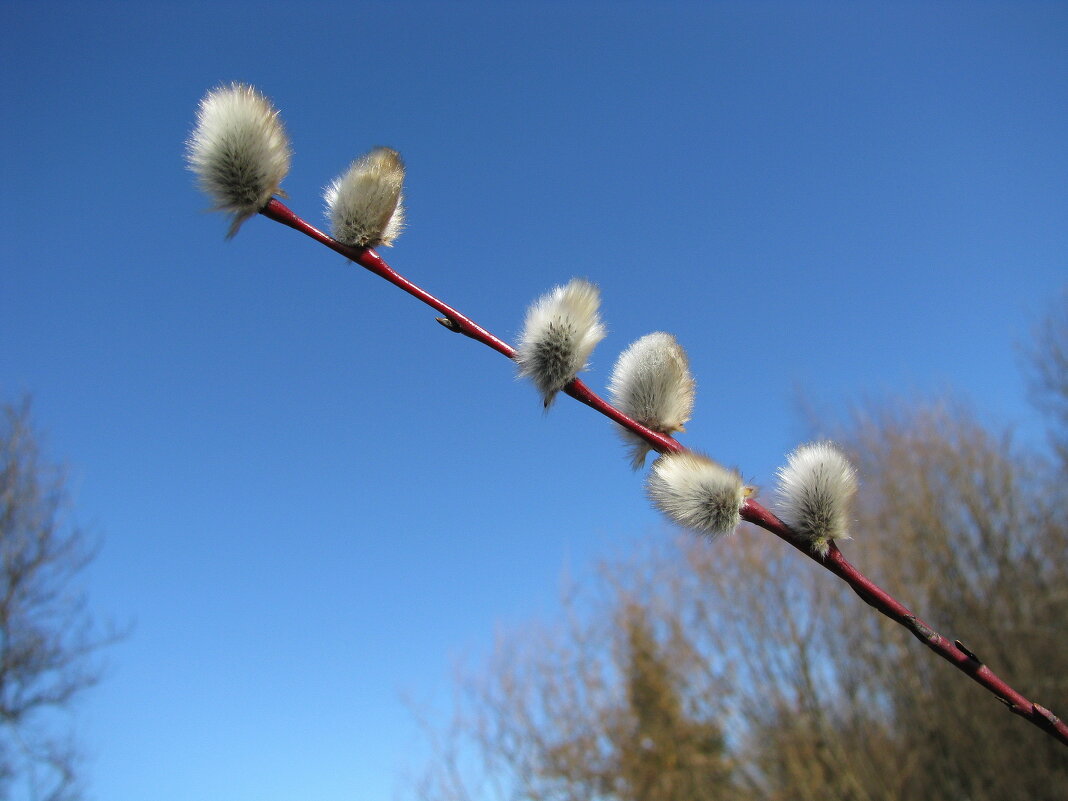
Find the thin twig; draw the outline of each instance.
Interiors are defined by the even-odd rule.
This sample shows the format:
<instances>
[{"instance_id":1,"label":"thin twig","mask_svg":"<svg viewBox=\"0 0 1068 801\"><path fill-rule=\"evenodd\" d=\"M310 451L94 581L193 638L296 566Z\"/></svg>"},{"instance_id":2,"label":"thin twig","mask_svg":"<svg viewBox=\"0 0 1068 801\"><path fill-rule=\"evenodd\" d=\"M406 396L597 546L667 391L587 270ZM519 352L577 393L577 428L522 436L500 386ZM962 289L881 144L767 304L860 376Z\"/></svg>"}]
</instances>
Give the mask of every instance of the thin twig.
<instances>
[{"instance_id":1,"label":"thin twig","mask_svg":"<svg viewBox=\"0 0 1068 801\"><path fill-rule=\"evenodd\" d=\"M1014 713L1029 721L1064 744L1068 746L1068 725L1044 707L1029 700L993 672L973 653L957 641L950 641L866 576L847 560L835 543L831 542L826 557L821 558L798 540L786 524L757 502L748 498L741 510L742 518L776 535L840 578L864 601L882 614L909 630L923 644L992 693Z\"/></svg>"},{"instance_id":2,"label":"thin twig","mask_svg":"<svg viewBox=\"0 0 1068 801\"><path fill-rule=\"evenodd\" d=\"M777 517L753 499L747 499L740 510L743 519L774 534L841 579L870 606L907 629L925 645L992 693L1010 709L1062 743L1068 746L1068 725L1044 707L1030 701L995 674L970 651L958 642L951 642L868 578L846 559L833 541L825 557L818 556ZM439 321L451 330L465 335L514 360L516 352L512 346L492 334L469 318L397 273L372 249L346 246L309 224L273 197L260 214L303 233L388 281L444 315ZM564 388L566 394L594 409L642 438L659 453L684 451L685 447L672 438L651 430L625 415L591 390L577 377Z\"/></svg>"},{"instance_id":3,"label":"thin twig","mask_svg":"<svg viewBox=\"0 0 1068 801\"><path fill-rule=\"evenodd\" d=\"M274 197L260 213L303 233L388 281L444 315L448 329L461 333L495 350L513 361L517 352L512 346L492 334L469 318L393 270L373 249L353 247L342 244L304 220ZM566 394L594 409L645 439L659 453L684 451L683 446L672 438L651 430L621 412L599 396L577 377L564 388Z\"/></svg>"}]
</instances>

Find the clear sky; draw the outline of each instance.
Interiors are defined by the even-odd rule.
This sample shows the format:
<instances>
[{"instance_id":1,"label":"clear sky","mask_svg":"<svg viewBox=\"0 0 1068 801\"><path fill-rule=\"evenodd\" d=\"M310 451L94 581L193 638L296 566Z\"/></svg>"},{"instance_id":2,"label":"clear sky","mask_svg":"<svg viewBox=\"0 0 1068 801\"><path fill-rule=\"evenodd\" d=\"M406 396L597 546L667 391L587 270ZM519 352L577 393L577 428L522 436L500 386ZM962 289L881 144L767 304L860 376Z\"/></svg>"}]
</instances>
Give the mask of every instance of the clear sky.
<instances>
[{"instance_id":1,"label":"clear sky","mask_svg":"<svg viewBox=\"0 0 1068 801\"><path fill-rule=\"evenodd\" d=\"M0 283L0 398L30 394L50 454L70 465L76 518L104 542L87 580L95 614L134 629L108 656L107 678L78 709L90 798L112 801L375 799L402 797L424 749L405 698L435 706L445 694L453 663L485 652L497 628L553 611L563 574L582 580L595 559L664 532L607 421L565 397L547 414L502 356L439 328L429 310L299 234L257 217L228 243L224 218L208 214L181 157L199 97L220 82L257 84L280 108L296 151L287 187L293 209L321 224L321 188L372 145L395 146L408 162L409 229L385 255L394 266L501 336L514 341L529 301L575 275L600 284L609 335L594 354L588 383L603 388L616 354L641 334L667 329L689 350L698 384L697 412L683 439L763 484L807 431L798 398L833 416L865 397L930 395L954 387L990 419L1033 439L1017 348L1068 276L1068 3L273 3L5 3L0 10L3 279Z\"/></svg>"}]
</instances>

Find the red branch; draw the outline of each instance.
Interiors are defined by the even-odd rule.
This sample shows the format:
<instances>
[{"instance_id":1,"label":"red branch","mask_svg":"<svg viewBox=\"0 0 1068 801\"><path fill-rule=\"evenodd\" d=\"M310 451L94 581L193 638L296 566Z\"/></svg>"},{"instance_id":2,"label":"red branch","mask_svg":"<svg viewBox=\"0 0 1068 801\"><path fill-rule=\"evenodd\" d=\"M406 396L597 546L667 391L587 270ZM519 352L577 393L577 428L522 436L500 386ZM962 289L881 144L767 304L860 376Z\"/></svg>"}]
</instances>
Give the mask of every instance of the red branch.
<instances>
[{"instance_id":1,"label":"red branch","mask_svg":"<svg viewBox=\"0 0 1068 801\"><path fill-rule=\"evenodd\" d=\"M273 197L261 214L301 232L381 277L415 297L445 316L438 321L452 331L463 334L484 344L514 361L516 351L512 346L487 331L469 318L405 278L390 267L373 249L353 247L342 244L302 219L277 199ZM659 452L684 450L683 446L673 439L647 428L624 414L601 398L576 377L563 389L566 394L594 409L642 437Z\"/></svg>"},{"instance_id":2,"label":"red branch","mask_svg":"<svg viewBox=\"0 0 1068 801\"><path fill-rule=\"evenodd\" d=\"M1064 744L1068 746L1068 725L1047 709L1030 701L995 674L974 654L957 641L951 642L869 579L847 560L832 541L825 558L816 554L777 517L754 500L748 498L740 510L743 519L774 534L840 578L864 601L882 614L906 628L927 647L991 692L1014 713L1029 721ZM405 278L390 267L373 249L352 247L340 243L308 223L273 197L261 212L265 216L301 232L386 280L430 306L444 316L438 320L448 329L478 341L514 361L515 349L480 326L472 320ZM564 389L565 393L587 405L646 440L659 453L684 451L685 447L672 438L651 430L625 415L591 390L576 377Z\"/></svg>"},{"instance_id":3,"label":"red branch","mask_svg":"<svg viewBox=\"0 0 1068 801\"><path fill-rule=\"evenodd\" d=\"M862 573L846 559L835 543L831 541L827 556L822 558L810 550L803 541L799 540L785 523L758 503L749 498L740 510L742 518L774 534L840 578L864 601L882 614L909 630L923 644L992 693L1014 713L1029 721L1064 744L1068 746L1068 725L1043 706L1029 700L999 677L959 641L950 641Z\"/></svg>"}]
</instances>

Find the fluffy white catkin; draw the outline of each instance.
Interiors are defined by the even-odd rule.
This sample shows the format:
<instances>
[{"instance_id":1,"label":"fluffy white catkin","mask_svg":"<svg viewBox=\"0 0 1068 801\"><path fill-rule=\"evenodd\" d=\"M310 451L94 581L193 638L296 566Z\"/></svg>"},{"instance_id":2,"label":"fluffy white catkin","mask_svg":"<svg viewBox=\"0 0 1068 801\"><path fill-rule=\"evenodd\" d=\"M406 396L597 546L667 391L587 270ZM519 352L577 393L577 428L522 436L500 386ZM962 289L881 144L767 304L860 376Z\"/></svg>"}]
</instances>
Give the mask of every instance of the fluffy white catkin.
<instances>
[{"instance_id":1,"label":"fluffy white catkin","mask_svg":"<svg viewBox=\"0 0 1068 801\"><path fill-rule=\"evenodd\" d=\"M209 92L200 102L195 128L186 144L186 156L190 169L197 175L200 188L214 200L214 209L229 212L233 217L228 237L233 237L243 222L261 210L280 189L280 185L290 168L291 148L277 111L263 95L252 86L236 83Z\"/></svg>"},{"instance_id":2,"label":"fluffy white catkin","mask_svg":"<svg viewBox=\"0 0 1068 801\"><path fill-rule=\"evenodd\" d=\"M386 147L378 147L353 162L347 172L335 180L324 192L333 237L344 244L360 247L390 246L402 230L404 219L403 198L404 164L396 151Z\"/></svg>"},{"instance_id":3,"label":"fluffy white catkin","mask_svg":"<svg viewBox=\"0 0 1068 801\"><path fill-rule=\"evenodd\" d=\"M544 406L548 408L557 393L584 368L594 348L604 337L606 332L599 316L599 292L596 286L582 279L572 279L567 285L557 287L541 297L529 308L517 349L516 360L520 376L531 378L543 397Z\"/></svg>"},{"instance_id":4,"label":"fluffy white catkin","mask_svg":"<svg viewBox=\"0 0 1068 801\"><path fill-rule=\"evenodd\" d=\"M646 484L647 493L655 506L678 524L714 537L732 532L740 522L740 509L752 490L745 486L739 472L727 468L700 454L690 451L663 454L654 463Z\"/></svg>"},{"instance_id":5,"label":"fluffy white catkin","mask_svg":"<svg viewBox=\"0 0 1068 801\"><path fill-rule=\"evenodd\" d=\"M781 518L802 538L807 541L814 552L822 556L826 555L831 540L848 538L847 530L851 503L857 489L856 471L832 442L819 442L799 447L788 456L787 464L779 469L776 510Z\"/></svg>"},{"instance_id":6,"label":"fluffy white catkin","mask_svg":"<svg viewBox=\"0 0 1068 801\"><path fill-rule=\"evenodd\" d=\"M660 331L642 337L630 345L618 358L609 383L609 391L613 404L628 416L655 431L669 435L683 430L692 413L695 393L695 382L689 370L687 355L672 335ZM634 470L642 467L651 448L645 440L624 428L618 427L630 450Z\"/></svg>"}]
</instances>

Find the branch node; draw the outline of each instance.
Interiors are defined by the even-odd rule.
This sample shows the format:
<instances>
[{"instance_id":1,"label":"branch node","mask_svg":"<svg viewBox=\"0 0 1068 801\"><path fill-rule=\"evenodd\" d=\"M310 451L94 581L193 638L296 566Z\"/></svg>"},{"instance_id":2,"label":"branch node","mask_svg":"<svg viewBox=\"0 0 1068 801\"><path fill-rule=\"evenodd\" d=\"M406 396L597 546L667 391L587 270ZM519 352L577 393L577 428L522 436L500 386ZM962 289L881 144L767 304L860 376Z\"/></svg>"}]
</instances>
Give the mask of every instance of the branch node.
<instances>
[{"instance_id":1,"label":"branch node","mask_svg":"<svg viewBox=\"0 0 1068 801\"><path fill-rule=\"evenodd\" d=\"M914 615L907 615L904 619L905 625L917 638L926 643L929 643L935 640L937 636L936 632Z\"/></svg>"},{"instance_id":2,"label":"branch node","mask_svg":"<svg viewBox=\"0 0 1068 801\"><path fill-rule=\"evenodd\" d=\"M1041 719L1043 725L1051 730L1056 728L1061 722L1059 718L1046 708L1036 703L1032 703L1032 710L1033 716Z\"/></svg>"},{"instance_id":3,"label":"branch node","mask_svg":"<svg viewBox=\"0 0 1068 801\"><path fill-rule=\"evenodd\" d=\"M982 665L983 661L973 652L968 648L959 640L955 640L954 643L955 647L972 661L977 666Z\"/></svg>"},{"instance_id":4,"label":"branch node","mask_svg":"<svg viewBox=\"0 0 1068 801\"><path fill-rule=\"evenodd\" d=\"M447 329L455 333L463 333L461 326L452 318L445 316L435 318L437 322Z\"/></svg>"}]
</instances>

